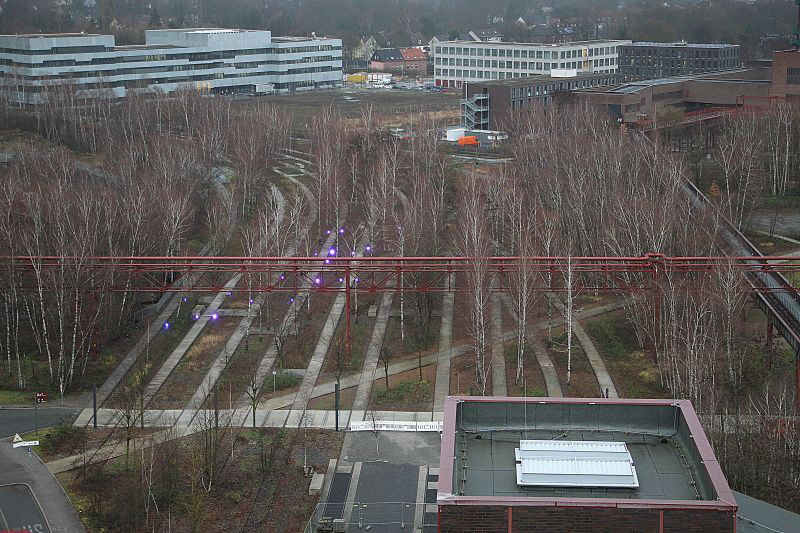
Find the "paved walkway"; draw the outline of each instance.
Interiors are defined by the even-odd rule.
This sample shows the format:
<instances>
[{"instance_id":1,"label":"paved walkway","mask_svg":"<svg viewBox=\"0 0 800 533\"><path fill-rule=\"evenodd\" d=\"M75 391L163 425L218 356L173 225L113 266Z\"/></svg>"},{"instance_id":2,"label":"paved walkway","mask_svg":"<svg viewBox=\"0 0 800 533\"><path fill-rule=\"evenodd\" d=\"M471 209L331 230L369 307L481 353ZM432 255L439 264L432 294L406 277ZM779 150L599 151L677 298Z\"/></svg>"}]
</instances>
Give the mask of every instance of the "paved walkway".
<instances>
[{"instance_id":1,"label":"paved walkway","mask_svg":"<svg viewBox=\"0 0 800 533\"><path fill-rule=\"evenodd\" d=\"M600 355L593 342L585 330L580 322L580 315L573 320L573 333L580 344L590 363L599 385L602 395L612 398L617 398L618 394L612 380ZM547 294L547 298L551 301L562 314L565 312L563 304L553 295Z\"/></svg>"},{"instance_id":2,"label":"paved walkway","mask_svg":"<svg viewBox=\"0 0 800 533\"><path fill-rule=\"evenodd\" d=\"M452 333L455 292L451 291L444 293L442 306L437 367L434 394L434 412L443 411L445 399L449 394L450 382L450 368ZM448 283L451 288L455 289L455 275L450 273Z\"/></svg>"},{"instance_id":3,"label":"paved walkway","mask_svg":"<svg viewBox=\"0 0 800 533\"><path fill-rule=\"evenodd\" d=\"M256 426L262 427L310 428L335 429L336 413L332 410L310 410L283 409L279 410L257 409L256 414ZM53 474L69 471L84 464L90 464L111 458L119 457L125 454L126 445L123 441L79 454L47 463L46 468ZM200 429L196 426L178 426L135 439L130 442L129 454L168 440L193 434ZM428 411L416 412L412 411L375 411L375 421L429 422L442 422L442 412L432 413ZM231 425L231 427L250 427L249 408L243 407L232 410L222 410L218 412L221 426L229 421L245 420L245 424ZM339 410L339 426L341 431L348 426L351 416L351 410ZM180 416L181 410L159 412L165 417L173 416L175 421ZM102 416L111 415L109 410L102 410ZM7 444L10 448L10 443L0 442L0 446ZM148 412L146 418L155 418ZM211 417L211 411L200 411L206 413Z\"/></svg>"},{"instance_id":4,"label":"paved walkway","mask_svg":"<svg viewBox=\"0 0 800 533\"><path fill-rule=\"evenodd\" d=\"M389 318L394 295L394 292L384 292L382 297L373 327L372 335L367 349L361 374L359 376L359 381L352 407L353 411L367 411L371 392L374 382L380 354L383 344Z\"/></svg>"},{"instance_id":5,"label":"paved walkway","mask_svg":"<svg viewBox=\"0 0 800 533\"><path fill-rule=\"evenodd\" d=\"M538 335L529 335L527 339L534 353L544 378L547 396L552 397L563 397L563 393L557 373L547 350ZM504 292L501 296L504 305L514 320L518 320L510 295ZM547 321L540 323L538 329L543 329L547 327Z\"/></svg>"},{"instance_id":6,"label":"paved walkway","mask_svg":"<svg viewBox=\"0 0 800 533\"><path fill-rule=\"evenodd\" d=\"M211 315L221 307L229 291L235 287L241 279L242 274L235 274L215 296L178 345L164 362L146 388L144 395L144 405L149 404L192 345L202 332L211 319Z\"/></svg>"},{"instance_id":7,"label":"paved walkway","mask_svg":"<svg viewBox=\"0 0 800 533\"><path fill-rule=\"evenodd\" d=\"M563 392L560 383L558 375L546 348L538 335L533 335L529 337L530 346L534 352L536 358L541 370L545 383L547 397L563 397Z\"/></svg>"},{"instance_id":8,"label":"paved walkway","mask_svg":"<svg viewBox=\"0 0 800 533\"><path fill-rule=\"evenodd\" d=\"M497 396L507 396L507 383L505 354L504 343L502 338L503 334L502 307L499 294L495 292L492 295L490 301L491 334L492 372L492 395ZM493 285L496 285L496 278L494 278Z\"/></svg>"},{"instance_id":9,"label":"paved walkway","mask_svg":"<svg viewBox=\"0 0 800 533\"><path fill-rule=\"evenodd\" d=\"M321 370L339 321L343 313L346 301L346 296L345 292L338 292L329 313L310 361L305 372L294 401L291 409L305 410ZM358 249L362 250L367 243L363 240L358 244ZM361 257L361 251L355 256ZM350 281L351 285L355 283L354 279Z\"/></svg>"}]
</instances>

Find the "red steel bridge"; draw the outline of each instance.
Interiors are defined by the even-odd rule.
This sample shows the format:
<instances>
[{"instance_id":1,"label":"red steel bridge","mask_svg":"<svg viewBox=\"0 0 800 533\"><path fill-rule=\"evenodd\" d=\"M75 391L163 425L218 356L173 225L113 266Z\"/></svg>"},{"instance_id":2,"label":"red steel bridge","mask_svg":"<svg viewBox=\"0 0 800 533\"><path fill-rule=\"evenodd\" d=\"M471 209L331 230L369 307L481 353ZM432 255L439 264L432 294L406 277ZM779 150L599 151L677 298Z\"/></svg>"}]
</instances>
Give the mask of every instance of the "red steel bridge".
<instances>
[{"instance_id":1,"label":"red steel bridge","mask_svg":"<svg viewBox=\"0 0 800 533\"><path fill-rule=\"evenodd\" d=\"M765 256L671 257L658 254L649 254L641 257L404 257L107 257L0 257L0 288L13 285L19 291L77 290L92 293L124 292L165 293L207 293L225 290L234 293L278 292L294 294L304 290L346 294L346 343L349 350L351 296L356 293L465 291L468 287L466 276L480 273L497 278L492 291L512 291L524 271L535 291L564 291L566 273L571 270L574 280L572 290L609 293L651 292L657 290L661 279L668 275L690 278L722 268L735 268L744 274L754 297L768 317L768 337L774 326L796 353L796 397L800 403L800 298L797 288L784 277L800 271L800 258L795 256ZM243 276L237 286L224 288L233 274Z\"/></svg>"}]
</instances>

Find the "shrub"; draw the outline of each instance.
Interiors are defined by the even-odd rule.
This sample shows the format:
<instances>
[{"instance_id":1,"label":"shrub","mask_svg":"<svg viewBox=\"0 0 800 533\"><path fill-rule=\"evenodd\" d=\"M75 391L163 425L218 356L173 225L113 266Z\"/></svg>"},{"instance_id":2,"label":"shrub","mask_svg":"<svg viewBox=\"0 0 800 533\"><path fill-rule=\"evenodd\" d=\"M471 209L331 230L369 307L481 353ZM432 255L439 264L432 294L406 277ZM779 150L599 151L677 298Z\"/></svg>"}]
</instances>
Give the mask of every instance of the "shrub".
<instances>
[{"instance_id":1,"label":"shrub","mask_svg":"<svg viewBox=\"0 0 800 533\"><path fill-rule=\"evenodd\" d=\"M400 405L407 406L424 404L428 402L431 394L431 385L429 381L409 380L404 380L387 389L381 389L376 392L376 403L381 406L393 406Z\"/></svg>"}]
</instances>

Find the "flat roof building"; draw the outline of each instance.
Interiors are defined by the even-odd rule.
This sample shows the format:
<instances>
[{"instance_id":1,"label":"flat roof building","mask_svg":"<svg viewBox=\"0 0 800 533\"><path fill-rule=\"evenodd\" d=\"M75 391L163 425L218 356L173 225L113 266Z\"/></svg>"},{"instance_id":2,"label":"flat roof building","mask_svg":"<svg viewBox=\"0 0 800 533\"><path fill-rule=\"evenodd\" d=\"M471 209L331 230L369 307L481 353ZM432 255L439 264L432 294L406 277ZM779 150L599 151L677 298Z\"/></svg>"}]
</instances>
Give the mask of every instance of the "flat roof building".
<instances>
[{"instance_id":1,"label":"flat roof building","mask_svg":"<svg viewBox=\"0 0 800 533\"><path fill-rule=\"evenodd\" d=\"M445 404L437 500L440 532L535 531L544 533L565 531L630 533L697 532L733 533L736 529L736 502L690 402L676 400L462 397L449 397Z\"/></svg>"},{"instance_id":2,"label":"flat roof building","mask_svg":"<svg viewBox=\"0 0 800 533\"><path fill-rule=\"evenodd\" d=\"M772 95L771 69L767 67L748 68L720 72L640 81L602 87L579 89L575 92L576 99L600 107L623 123L632 124L656 121L663 117L664 111L669 109L682 113L699 113L727 108L766 104Z\"/></svg>"},{"instance_id":3,"label":"flat roof building","mask_svg":"<svg viewBox=\"0 0 800 533\"><path fill-rule=\"evenodd\" d=\"M431 53L433 58L435 85L445 87L461 87L464 82L481 82L489 80L500 80L538 75L552 75L554 71L573 71L577 74L613 74L617 72L618 47L631 42L626 40L594 40L557 44L459 41L437 42L432 45Z\"/></svg>"},{"instance_id":4,"label":"flat roof building","mask_svg":"<svg viewBox=\"0 0 800 533\"><path fill-rule=\"evenodd\" d=\"M287 92L340 85L342 81L342 40L325 38L272 37L271 31L210 28L180 29L146 30L144 45L116 46L114 36L90 34L33 34L0 36L0 90L6 91L12 100L24 104L34 104L40 101L40 94L47 85L71 85L88 95L103 91L118 97L124 96L129 91L171 91L188 86L206 92Z\"/></svg>"},{"instance_id":5,"label":"flat roof building","mask_svg":"<svg viewBox=\"0 0 800 533\"><path fill-rule=\"evenodd\" d=\"M577 74L572 71L572 76L563 77L549 76L532 76L502 80L489 80L481 82L468 82L464 84L464 97L461 103L462 109L462 124L469 129L507 131L510 125L517 116L537 105L549 105L560 95L576 90L615 84L618 76L612 73L589 73Z\"/></svg>"},{"instance_id":6,"label":"flat roof building","mask_svg":"<svg viewBox=\"0 0 800 533\"><path fill-rule=\"evenodd\" d=\"M668 43L652 42L637 42L621 45L619 55L619 74L623 82L635 81L710 72L741 68L740 45L722 44L702 44L680 42Z\"/></svg>"}]
</instances>

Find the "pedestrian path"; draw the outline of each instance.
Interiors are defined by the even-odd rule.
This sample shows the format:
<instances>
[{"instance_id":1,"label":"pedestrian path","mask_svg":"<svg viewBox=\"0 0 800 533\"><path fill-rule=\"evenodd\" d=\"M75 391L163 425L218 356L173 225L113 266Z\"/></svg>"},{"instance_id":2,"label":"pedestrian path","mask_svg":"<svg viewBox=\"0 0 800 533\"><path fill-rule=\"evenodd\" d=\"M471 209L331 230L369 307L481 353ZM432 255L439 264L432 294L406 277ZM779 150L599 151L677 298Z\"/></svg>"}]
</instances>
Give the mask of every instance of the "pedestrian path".
<instances>
[{"instance_id":1,"label":"pedestrian path","mask_svg":"<svg viewBox=\"0 0 800 533\"><path fill-rule=\"evenodd\" d=\"M445 398L449 395L450 383L450 369L452 334L453 319L455 292L455 274L450 273L447 282L450 290L444 293L442 306L436 378L434 392L434 411L442 411L444 407Z\"/></svg>"},{"instance_id":2,"label":"pedestrian path","mask_svg":"<svg viewBox=\"0 0 800 533\"><path fill-rule=\"evenodd\" d=\"M367 349L361 374L359 376L359 381L354 400L352 409L358 411L366 411L368 407L371 392L375 378L379 357L383 345L394 294L393 292L384 292L382 297L373 327L372 335Z\"/></svg>"},{"instance_id":3,"label":"pedestrian path","mask_svg":"<svg viewBox=\"0 0 800 533\"><path fill-rule=\"evenodd\" d=\"M610 375L600 355L593 342L585 330L580 322L579 317L573 320L573 333L580 344L589 361L598 382L602 396L613 398L617 398L618 394ZM547 293L547 297L563 315L565 311L564 306L555 296Z\"/></svg>"},{"instance_id":4,"label":"pedestrian path","mask_svg":"<svg viewBox=\"0 0 800 533\"><path fill-rule=\"evenodd\" d=\"M289 409L277 410L257 409L256 414L256 426L264 428L309 428L333 430L336 426L337 413L332 410L301 410ZM48 470L53 474L65 472L86 464L91 464L123 456L126 451L125 438L120 441L68 457L52 461L46 464ZM187 426L177 425L173 427L131 440L128 448L130 454L163 442L193 434L203 429L199 423ZM374 411L376 421L411 422L441 422L443 418L442 412L387 411ZM246 428L252 426L247 407L232 410L221 410L216 413L221 426ZM339 430L347 429L351 419L351 410L340 410L338 414ZM207 410L200 410L191 416L195 420L214 418L214 412ZM167 417L171 415L177 420L181 410L159 412L161 416ZM98 420L105 420L105 416L113 416L110 409L103 409L98 414ZM248 423L234 425L229 422L238 420ZM148 411L147 420L153 419Z\"/></svg>"},{"instance_id":5,"label":"pedestrian path","mask_svg":"<svg viewBox=\"0 0 800 533\"><path fill-rule=\"evenodd\" d=\"M347 296L345 292L338 292L319 337L318 341L308 365L291 408L298 410L305 410L321 370L339 321L343 313ZM356 257L363 255L361 251L367 243L363 239L359 242ZM349 284L354 284L355 280L350 280Z\"/></svg>"},{"instance_id":6,"label":"pedestrian path","mask_svg":"<svg viewBox=\"0 0 800 533\"><path fill-rule=\"evenodd\" d=\"M528 336L527 340L532 348L545 381L546 393L548 397L563 397L563 392L560 383L558 375L547 350L538 335L534 334ZM501 298L507 310L512 316L513 320L518 320L517 315L513 307L513 303L508 293L502 293ZM547 327L547 323L545 322L539 325L539 329Z\"/></svg>"},{"instance_id":7,"label":"pedestrian path","mask_svg":"<svg viewBox=\"0 0 800 533\"><path fill-rule=\"evenodd\" d=\"M492 395L497 396L507 396L507 382L504 343L502 338L503 334L502 307L500 301L500 295L494 291L490 299L491 339L491 348L492 360L491 364L492 376ZM496 277L493 281L493 285L496 285Z\"/></svg>"}]
</instances>

